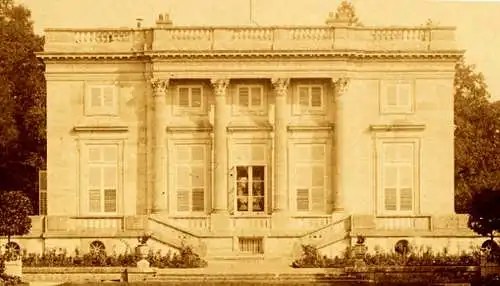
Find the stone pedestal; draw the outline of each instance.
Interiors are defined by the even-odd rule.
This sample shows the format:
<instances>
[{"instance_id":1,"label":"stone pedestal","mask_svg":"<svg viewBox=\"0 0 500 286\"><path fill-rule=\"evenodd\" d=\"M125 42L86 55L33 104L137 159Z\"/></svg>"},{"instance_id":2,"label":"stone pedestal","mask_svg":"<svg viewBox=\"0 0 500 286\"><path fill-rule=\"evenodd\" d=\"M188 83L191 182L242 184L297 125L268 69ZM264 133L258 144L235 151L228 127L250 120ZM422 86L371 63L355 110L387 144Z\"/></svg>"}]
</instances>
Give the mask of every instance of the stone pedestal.
<instances>
[{"instance_id":1,"label":"stone pedestal","mask_svg":"<svg viewBox=\"0 0 500 286\"><path fill-rule=\"evenodd\" d=\"M230 225L229 213L220 211L211 214L211 220L210 225L211 231L222 233L229 231L231 226Z\"/></svg>"},{"instance_id":2,"label":"stone pedestal","mask_svg":"<svg viewBox=\"0 0 500 286\"><path fill-rule=\"evenodd\" d=\"M5 266L4 274L11 276L16 276L22 278L22 260L20 259L16 259L18 260L6 261L4 262Z\"/></svg>"}]
</instances>

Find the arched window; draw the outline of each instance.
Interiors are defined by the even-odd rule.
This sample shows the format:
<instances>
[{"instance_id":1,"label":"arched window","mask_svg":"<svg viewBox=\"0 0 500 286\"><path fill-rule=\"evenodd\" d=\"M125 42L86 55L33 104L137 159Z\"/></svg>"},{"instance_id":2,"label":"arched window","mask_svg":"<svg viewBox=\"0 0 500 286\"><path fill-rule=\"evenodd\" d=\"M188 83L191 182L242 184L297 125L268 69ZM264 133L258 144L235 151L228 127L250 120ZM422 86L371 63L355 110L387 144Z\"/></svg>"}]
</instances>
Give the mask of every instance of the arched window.
<instances>
[{"instance_id":1,"label":"arched window","mask_svg":"<svg viewBox=\"0 0 500 286\"><path fill-rule=\"evenodd\" d=\"M101 253L105 252L105 246L103 242L97 240L92 242L91 241L89 248L89 252L94 254Z\"/></svg>"},{"instance_id":2,"label":"arched window","mask_svg":"<svg viewBox=\"0 0 500 286\"><path fill-rule=\"evenodd\" d=\"M8 251L12 251L10 252L17 254L18 256L21 252L21 247L15 242L9 242L5 245L5 249Z\"/></svg>"}]
</instances>

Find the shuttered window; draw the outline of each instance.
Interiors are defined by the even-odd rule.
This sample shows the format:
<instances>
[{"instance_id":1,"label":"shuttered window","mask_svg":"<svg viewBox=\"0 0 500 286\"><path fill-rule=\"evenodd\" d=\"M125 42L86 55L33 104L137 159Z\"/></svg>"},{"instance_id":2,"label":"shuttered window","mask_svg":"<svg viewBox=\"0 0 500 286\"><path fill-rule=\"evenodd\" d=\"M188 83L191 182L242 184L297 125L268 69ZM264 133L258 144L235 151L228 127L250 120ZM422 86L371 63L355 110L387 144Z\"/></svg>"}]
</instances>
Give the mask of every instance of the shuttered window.
<instances>
[{"instance_id":1,"label":"shuttered window","mask_svg":"<svg viewBox=\"0 0 500 286\"><path fill-rule=\"evenodd\" d=\"M299 85L298 88L298 98L297 102L301 112L316 111L321 111L324 107L324 102L323 87L320 85Z\"/></svg>"},{"instance_id":2,"label":"shuttered window","mask_svg":"<svg viewBox=\"0 0 500 286\"><path fill-rule=\"evenodd\" d=\"M85 115L116 115L117 113L118 100L115 87L111 85L93 85L88 87L87 91L85 109Z\"/></svg>"},{"instance_id":3,"label":"shuttered window","mask_svg":"<svg viewBox=\"0 0 500 286\"><path fill-rule=\"evenodd\" d=\"M414 210L415 182L415 143L382 143L382 173L383 195L383 207L386 212L411 212Z\"/></svg>"},{"instance_id":4,"label":"shuttered window","mask_svg":"<svg viewBox=\"0 0 500 286\"><path fill-rule=\"evenodd\" d=\"M205 212L205 201L207 186L207 162L206 145L192 145L176 145L176 152L176 208L177 212Z\"/></svg>"},{"instance_id":5,"label":"shuttered window","mask_svg":"<svg viewBox=\"0 0 500 286\"><path fill-rule=\"evenodd\" d=\"M237 102L238 110L243 111L262 111L264 107L264 98L263 89L261 86L246 85L242 86L237 86Z\"/></svg>"},{"instance_id":6,"label":"shuttered window","mask_svg":"<svg viewBox=\"0 0 500 286\"><path fill-rule=\"evenodd\" d=\"M326 163L325 144L297 144L295 147L295 171L294 177L295 181L295 188L296 210L300 212L316 212L320 213L325 212L325 208L326 200L325 196L326 180Z\"/></svg>"},{"instance_id":7,"label":"shuttered window","mask_svg":"<svg viewBox=\"0 0 500 286\"><path fill-rule=\"evenodd\" d=\"M381 96L382 112L385 113L409 113L413 111L413 87L411 81L385 81L382 85L382 98Z\"/></svg>"},{"instance_id":8,"label":"shuttered window","mask_svg":"<svg viewBox=\"0 0 500 286\"><path fill-rule=\"evenodd\" d=\"M86 149L87 151L87 172L88 211L91 213L117 213L118 176L119 169L118 152L119 149L117 144L99 145L89 144Z\"/></svg>"},{"instance_id":9,"label":"shuttered window","mask_svg":"<svg viewBox=\"0 0 500 286\"><path fill-rule=\"evenodd\" d=\"M42 215L47 215L47 172L46 170L43 170L39 171L39 181L38 185L39 191L39 214Z\"/></svg>"},{"instance_id":10,"label":"shuttered window","mask_svg":"<svg viewBox=\"0 0 500 286\"><path fill-rule=\"evenodd\" d=\"M203 88L200 86L179 86L177 94L177 107L184 109L188 109L201 110L203 107Z\"/></svg>"}]
</instances>

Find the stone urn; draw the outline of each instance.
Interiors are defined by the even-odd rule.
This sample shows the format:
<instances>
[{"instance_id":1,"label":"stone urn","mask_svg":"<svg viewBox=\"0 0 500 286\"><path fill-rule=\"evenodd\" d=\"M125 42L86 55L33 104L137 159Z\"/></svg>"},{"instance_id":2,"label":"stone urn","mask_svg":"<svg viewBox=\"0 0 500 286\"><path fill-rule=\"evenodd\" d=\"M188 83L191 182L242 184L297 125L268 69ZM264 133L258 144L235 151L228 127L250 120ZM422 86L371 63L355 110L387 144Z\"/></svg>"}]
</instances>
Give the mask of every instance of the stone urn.
<instances>
[{"instance_id":1,"label":"stone urn","mask_svg":"<svg viewBox=\"0 0 500 286\"><path fill-rule=\"evenodd\" d=\"M365 244L365 237L358 234L356 243L353 247L354 265L354 269L361 270L359 269L364 269L366 266L365 257L367 252L367 248Z\"/></svg>"},{"instance_id":2,"label":"stone urn","mask_svg":"<svg viewBox=\"0 0 500 286\"><path fill-rule=\"evenodd\" d=\"M137 257L141 260L146 259L148 255L150 249L148 245L146 244L139 244L136 248L136 253Z\"/></svg>"},{"instance_id":3,"label":"stone urn","mask_svg":"<svg viewBox=\"0 0 500 286\"><path fill-rule=\"evenodd\" d=\"M151 234L143 234L142 236L138 237L138 244L135 250L136 250L136 256L138 257L137 268L141 271L150 271L150 264L148 260L147 259L150 249L148 245L147 246L147 242L151 236Z\"/></svg>"}]
</instances>

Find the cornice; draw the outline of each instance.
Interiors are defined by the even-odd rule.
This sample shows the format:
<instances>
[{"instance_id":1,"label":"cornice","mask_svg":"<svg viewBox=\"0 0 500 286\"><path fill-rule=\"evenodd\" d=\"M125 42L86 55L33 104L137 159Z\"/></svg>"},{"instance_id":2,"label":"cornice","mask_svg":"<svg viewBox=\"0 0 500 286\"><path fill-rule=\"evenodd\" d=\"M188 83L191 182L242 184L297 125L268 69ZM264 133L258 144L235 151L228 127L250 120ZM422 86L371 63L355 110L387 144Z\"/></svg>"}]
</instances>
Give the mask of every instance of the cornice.
<instances>
[{"instance_id":1,"label":"cornice","mask_svg":"<svg viewBox=\"0 0 500 286\"><path fill-rule=\"evenodd\" d=\"M291 58L295 59L306 58L332 58L355 59L448 59L455 60L461 58L464 52L455 50L431 51L368 51L354 50L344 51L340 50L330 51L316 51L291 50L287 51L185 51L181 52L175 51L162 51L146 52L145 54L127 53L42 53L37 55L45 61L78 60L90 60L94 61L105 60L121 60L148 61L156 59L234 59L257 58Z\"/></svg>"}]
</instances>

